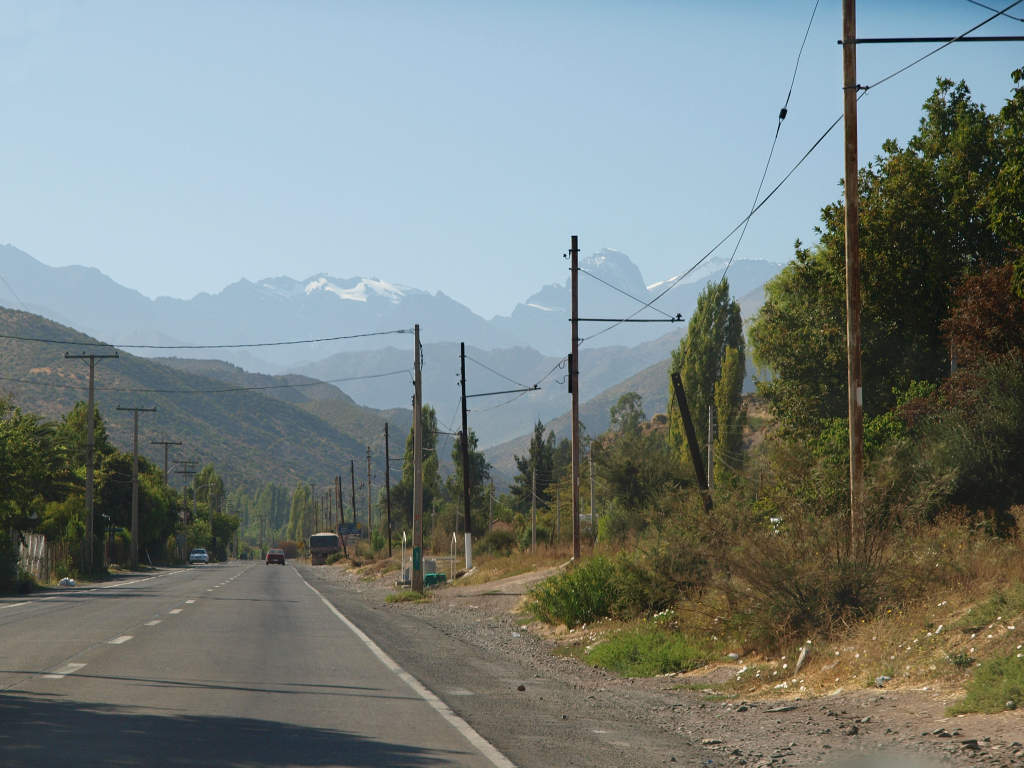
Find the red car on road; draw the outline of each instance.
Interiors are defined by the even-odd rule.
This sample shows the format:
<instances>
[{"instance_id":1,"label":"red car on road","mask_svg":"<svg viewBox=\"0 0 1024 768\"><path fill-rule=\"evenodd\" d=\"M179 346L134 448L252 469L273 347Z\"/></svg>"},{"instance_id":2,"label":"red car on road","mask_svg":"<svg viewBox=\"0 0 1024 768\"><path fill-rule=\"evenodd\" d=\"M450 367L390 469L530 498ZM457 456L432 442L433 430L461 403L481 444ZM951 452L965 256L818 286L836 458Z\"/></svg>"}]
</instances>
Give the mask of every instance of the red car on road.
<instances>
[{"instance_id":1,"label":"red car on road","mask_svg":"<svg viewBox=\"0 0 1024 768\"><path fill-rule=\"evenodd\" d=\"M277 563L285 566L285 553L283 549L279 548L270 548L267 554L265 564Z\"/></svg>"}]
</instances>

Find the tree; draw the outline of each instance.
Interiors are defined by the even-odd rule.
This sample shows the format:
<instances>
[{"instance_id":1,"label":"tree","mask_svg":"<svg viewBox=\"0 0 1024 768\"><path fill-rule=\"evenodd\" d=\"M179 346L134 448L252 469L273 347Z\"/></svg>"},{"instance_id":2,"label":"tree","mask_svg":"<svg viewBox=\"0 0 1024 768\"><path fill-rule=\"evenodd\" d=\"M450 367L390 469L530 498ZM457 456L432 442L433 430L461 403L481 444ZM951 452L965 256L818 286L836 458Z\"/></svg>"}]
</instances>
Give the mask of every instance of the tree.
<instances>
[{"instance_id":1,"label":"tree","mask_svg":"<svg viewBox=\"0 0 1024 768\"><path fill-rule=\"evenodd\" d=\"M731 298L727 278L715 283L709 283L700 295L685 336L677 349L673 351L670 373L679 371L691 414L696 426L697 443L702 451L707 447L706 431L698 426L706 422L709 406L713 404L715 384L721 376L723 363L728 347L739 352L741 383L745 367L743 329L739 304ZM670 435L676 447L682 449L685 433L674 397L669 398Z\"/></svg>"},{"instance_id":2,"label":"tree","mask_svg":"<svg viewBox=\"0 0 1024 768\"><path fill-rule=\"evenodd\" d=\"M0 400L0 505L0 529L22 531L33 528L45 502L58 500L65 494L66 486L61 469L65 458L57 443L54 425L33 414L26 414L6 400Z\"/></svg>"},{"instance_id":3,"label":"tree","mask_svg":"<svg viewBox=\"0 0 1024 768\"><path fill-rule=\"evenodd\" d=\"M422 467L423 481L423 507L425 511L431 509L435 498L440 490L440 480L437 451L437 422L435 408L425 403L422 408L421 422L423 457ZM405 446L401 480L392 489L392 514L397 517L397 525L411 530L413 509L414 449L414 431L411 427Z\"/></svg>"},{"instance_id":4,"label":"tree","mask_svg":"<svg viewBox=\"0 0 1024 768\"><path fill-rule=\"evenodd\" d=\"M490 466L482 451L478 451L478 440L474 431L469 429L469 457L471 498L470 502L471 512L484 506L489 490L484 484L490 479ZM456 502L458 510L457 514L463 514L463 476L461 437L453 443L451 456L455 469L446 480L445 487L448 498ZM479 533L478 527L474 520L473 529Z\"/></svg>"},{"instance_id":5,"label":"tree","mask_svg":"<svg viewBox=\"0 0 1024 768\"><path fill-rule=\"evenodd\" d=\"M727 347L722 366L721 376L714 386L714 406L717 419L717 427L714 440L714 477L716 485L721 485L730 472L731 468L737 468L743 461L742 451L743 431L746 414L742 404L742 389L744 378L744 364L739 351L733 347Z\"/></svg>"},{"instance_id":6,"label":"tree","mask_svg":"<svg viewBox=\"0 0 1024 768\"><path fill-rule=\"evenodd\" d=\"M610 426L612 430L622 435L630 435L639 433L642 424L646 419L642 404L642 398L637 392L627 392L620 396L617 402L610 410Z\"/></svg>"},{"instance_id":7,"label":"tree","mask_svg":"<svg viewBox=\"0 0 1024 768\"><path fill-rule=\"evenodd\" d=\"M866 414L887 412L914 381L936 383L949 373L949 351L941 326L952 302L954 288L965 275L1005 261L1020 233L1024 201L1005 176L1008 147L1004 137L1020 135L1024 97L1019 91L999 116L992 116L972 101L966 84L942 79L925 105L919 129L904 147L892 139L883 143L882 154L859 172L862 323L863 402ZM844 205L838 201L822 209L819 242L809 250L797 244L796 257L766 288L766 302L749 330L757 363L771 370L772 379L759 383L759 389L785 424L800 430L814 430L825 420L846 415Z\"/></svg>"},{"instance_id":8,"label":"tree","mask_svg":"<svg viewBox=\"0 0 1024 768\"><path fill-rule=\"evenodd\" d=\"M56 430L57 440L64 448L69 464L75 468L85 467L87 458L88 436L88 404L79 400L62 419ZM94 459L97 467L101 464L104 457L110 455L115 450L109 439L104 420L101 415L98 408L94 408Z\"/></svg>"},{"instance_id":9,"label":"tree","mask_svg":"<svg viewBox=\"0 0 1024 768\"><path fill-rule=\"evenodd\" d=\"M975 367L1016 349L1024 349L1024 301L1012 291L1013 266L1005 265L988 269L967 278L956 288L954 296L955 303L948 317L943 321L942 329L956 355L958 366Z\"/></svg>"},{"instance_id":10,"label":"tree","mask_svg":"<svg viewBox=\"0 0 1024 768\"><path fill-rule=\"evenodd\" d=\"M299 482L292 493L286 538L291 541L304 541L313 531L313 508L311 490L307 483Z\"/></svg>"},{"instance_id":11,"label":"tree","mask_svg":"<svg viewBox=\"0 0 1024 768\"><path fill-rule=\"evenodd\" d=\"M515 454L514 458L518 471L510 487L510 492L517 510L524 513L530 509L533 498L533 480L536 475L536 492L538 505L547 502L547 488L555 478L554 441L554 434L550 432L547 440L543 423L538 419L535 425L527 456L521 457Z\"/></svg>"}]
</instances>

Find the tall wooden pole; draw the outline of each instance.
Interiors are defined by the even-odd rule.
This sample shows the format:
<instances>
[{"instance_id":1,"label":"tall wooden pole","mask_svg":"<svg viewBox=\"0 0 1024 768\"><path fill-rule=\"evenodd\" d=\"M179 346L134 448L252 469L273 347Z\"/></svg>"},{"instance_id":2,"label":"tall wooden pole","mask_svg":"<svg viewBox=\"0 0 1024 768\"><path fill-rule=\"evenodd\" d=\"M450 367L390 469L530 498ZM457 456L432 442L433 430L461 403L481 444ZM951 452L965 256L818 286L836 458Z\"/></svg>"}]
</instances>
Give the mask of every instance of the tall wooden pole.
<instances>
[{"instance_id":1,"label":"tall wooden pole","mask_svg":"<svg viewBox=\"0 0 1024 768\"><path fill-rule=\"evenodd\" d=\"M353 514L352 518L353 524L357 524L357 512L355 488L354 473L354 460L350 460L350 469L351 491Z\"/></svg>"},{"instance_id":2,"label":"tall wooden pole","mask_svg":"<svg viewBox=\"0 0 1024 768\"><path fill-rule=\"evenodd\" d=\"M855 0L843 0L843 78L845 133L845 158L844 181L848 380L848 403L850 478L850 553L853 558L860 557L864 531L863 508L864 499L863 408L861 357L861 310L858 205L858 168L856 30Z\"/></svg>"},{"instance_id":3,"label":"tall wooden pole","mask_svg":"<svg viewBox=\"0 0 1024 768\"><path fill-rule=\"evenodd\" d=\"M460 343L461 399L462 430L460 439L463 477L464 528L465 540L465 563L467 571L472 568L472 534L471 511L471 484L469 458L469 443L465 363L465 342Z\"/></svg>"},{"instance_id":4,"label":"tall wooden pole","mask_svg":"<svg viewBox=\"0 0 1024 768\"><path fill-rule=\"evenodd\" d=\"M569 361L572 402L571 435L571 484L573 543L573 559L578 561L580 557L580 519L579 496L580 458L579 400L579 373L578 294L579 255L578 236L572 235L571 240L571 353Z\"/></svg>"},{"instance_id":5,"label":"tall wooden pole","mask_svg":"<svg viewBox=\"0 0 1024 768\"><path fill-rule=\"evenodd\" d=\"M138 549L139 529L138 508L138 412L155 412L157 408L127 407L118 406L117 410L133 412L133 455L132 478L131 513L131 548L130 553L132 570L137 569L139 564Z\"/></svg>"},{"instance_id":6,"label":"tall wooden pole","mask_svg":"<svg viewBox=\"0 0 1024 768\"><path fill-rule=\"evenodd\" d=\"M371 449L368 445L366 450L367 472L367 512L368 526L372 538L372 479L371 456Z\"/></svg>"},{"instance_id":7,"label":"tall wooden pole","mask_svg":"<svg viewBox=\"0 0 1024 768\"><path fill-rule=\"evenodd\" d=\"M695 474L706 511L710 511L712 507L712 502L702 460L700 455L696 437L696 432L692 421L680 375L678 371L673 371L670 376L684 428L686 436L686 440Z\"/></svg>"},{"instance_id":8,"label":"tall wooden pole","mask_svg":"<svg viewBox=\"0 0 1024 768\"><path fill-rule=\"evenodd\" d=\"M392 557L392 535L391 512L390 481L389 431L388 423L385 423L384 435L385 437L385 481L386 499L387 533L388 557Z\"/></svg>"},{"instance_id":9,"label":"tall wooden pole","mask_svg":"<svg viewBox=\"0 0 1024 768\"><path fill-rule=\"evenodd\" d=\"M422 549L422 523L423 501L422 474L422 439L421 386L419 325L414 326L414 388L413 419L414 439L413 504L413 541L411 589L417 592L423 592Z\"/></svg>"}]
</instances>

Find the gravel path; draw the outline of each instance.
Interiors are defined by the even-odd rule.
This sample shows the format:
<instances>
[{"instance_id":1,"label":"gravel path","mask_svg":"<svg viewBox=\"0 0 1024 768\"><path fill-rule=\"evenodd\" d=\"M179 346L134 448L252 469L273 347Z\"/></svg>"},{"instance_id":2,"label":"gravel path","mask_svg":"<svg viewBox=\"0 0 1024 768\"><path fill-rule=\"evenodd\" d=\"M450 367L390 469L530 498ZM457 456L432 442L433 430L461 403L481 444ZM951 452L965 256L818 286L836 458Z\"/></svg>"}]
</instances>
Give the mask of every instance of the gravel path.
<instances>
[{"instance_id":1,"label":"gravel path","mask_svg":"<svg viewBox=\"0 0 1024 768\"><path fill-rule=\"evenodd\" d=\"M384 598L394 591L394 573L368 582L341 567L301 568L327 596L351 614L361 606L377 631L386 649L519 765L647 766L671 764L713 766L898 766L908 768L955 765L1024 766L1024 714L1018 712L948 718L943 714L949 700L929 691L867 689L818 698L722 702L690 688L694 677L623 679L554 652L554 642L527 629L516 609L535 575L529 574L483 585L451 586L435 591L430 602L387 604ZM445 650L424 658L423 646L387 647L391 624L407 633L442 638ZM471 699L449 682L458 677L469 690L490 690L489 699ZM534 744L517 732L525 728L544 734L543 744ZM516 734L509 733L503 721L521 723ZM568 727L557 728L559 717Z\"/></svg>"}]
</instances>

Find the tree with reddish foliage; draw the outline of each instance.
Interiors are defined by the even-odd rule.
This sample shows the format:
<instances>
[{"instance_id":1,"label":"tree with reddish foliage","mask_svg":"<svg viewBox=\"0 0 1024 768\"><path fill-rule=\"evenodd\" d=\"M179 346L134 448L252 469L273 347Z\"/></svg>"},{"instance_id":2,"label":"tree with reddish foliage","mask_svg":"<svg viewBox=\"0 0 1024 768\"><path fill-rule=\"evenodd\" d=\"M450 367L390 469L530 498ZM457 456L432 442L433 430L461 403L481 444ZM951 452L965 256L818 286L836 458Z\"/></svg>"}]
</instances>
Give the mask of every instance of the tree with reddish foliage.
<instances>
[{"instance_id":1,"label":"tree with reddish foliage","mask_svg":"<svg viewBox=\"0 0 1024 768\"><path fill-rule=\"evenodd\" d=\"M1011 264L987 269L965 278L955 290L953 308L942 325L943 334L949 342L959 366L974 367L1005 354L1015 349L1024 349L1024 300L1015 294L1012 287L1014 269Z\"/></svg>"}]
</instances>

